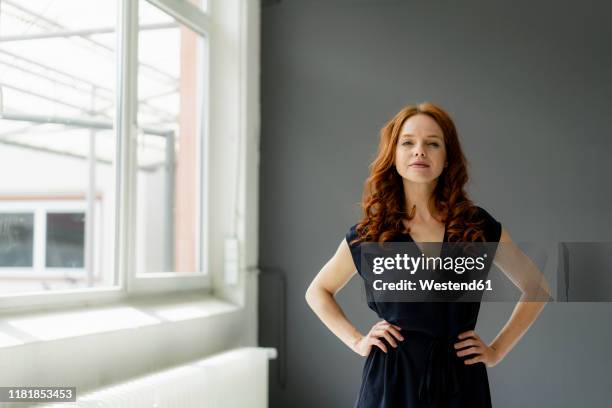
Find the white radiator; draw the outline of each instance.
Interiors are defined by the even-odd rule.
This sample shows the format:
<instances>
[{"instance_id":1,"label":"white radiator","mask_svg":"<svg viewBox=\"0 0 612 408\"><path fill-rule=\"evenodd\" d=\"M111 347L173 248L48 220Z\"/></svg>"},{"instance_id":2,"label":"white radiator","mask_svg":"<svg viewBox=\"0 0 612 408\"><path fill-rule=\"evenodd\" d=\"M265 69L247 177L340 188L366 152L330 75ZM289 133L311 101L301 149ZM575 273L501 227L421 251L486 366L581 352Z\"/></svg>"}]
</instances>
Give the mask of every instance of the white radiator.
<instances>
[{"instance_id":1,"label":"white radiator","mask_svg":"<svg viewBox=\"0 0 612 408\"><path fill-rule=\"evenodd\" d=\"M56 403L45 407L65 408L70 407L88 408L92 407L101 408L232 408L266 408L268 404L268 360L276 358L276 350L272 348L247 347L228 351L180 366L141 377L82 395L77 394L77 403Z\"/></svg>"}]
</instances>

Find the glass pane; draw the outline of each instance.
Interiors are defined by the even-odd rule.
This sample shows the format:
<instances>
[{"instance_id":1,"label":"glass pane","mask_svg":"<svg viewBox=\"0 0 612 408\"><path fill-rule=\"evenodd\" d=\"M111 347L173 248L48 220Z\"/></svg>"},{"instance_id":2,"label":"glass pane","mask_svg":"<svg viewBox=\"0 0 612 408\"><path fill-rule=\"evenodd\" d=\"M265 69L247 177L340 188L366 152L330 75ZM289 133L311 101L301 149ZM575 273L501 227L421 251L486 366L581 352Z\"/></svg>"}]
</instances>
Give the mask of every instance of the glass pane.
<instances>
[{"instance_id":1,"label":"glass pane","mask_svg":"<svg viewBox=\"0 0 612 408\"><path fill-rule=\"evenodd\" d=\"M46 240L46 267L80 268L84 267L85 213L47 213Z\"/></svg>"},{"instance_id":2,"label":"glass pane","mask_svg":"<svg viewBox=\"0 0 612 408\"><path fill-rule=\"evenodd\" d=\"M18 213L6 214L0 214L0 267L31 267L33 264L33 242L34 220L33 214L29 213Z\"/></svg>"},{"instance_id":3,"label":"glass pane","mask_svg":"<svg viewBox=\"0 0 612 408\"><path fill-rule=\"evenodd\" d=\"M0 120L0 174L12 176L0 178L0 212L22 212L34 209L33 255L29 270L16 271L0 267L0 292L44 291L61 289L111 285L115 284L113 270L116 136L113 129L115 109L117 1L91 0L56 0L52 1L20 0L0 3L0 82L3 93L3 116ZM46 219L46 213L85 212L84 226L85 246L81 243L81 254L78 258L57 235L51 238L52 252L46 251L45 221L49 221L52 228L56 227L54 218ZM59 271L58 266L74 270Z\"/></svg>"},{"instance_id":4,"label":"glass pane","mask_svg":"<svg viewBox=\"0 0 612 408\"><path fill-rule=\"evenodd\" d=\"M137 178L137 268L138 272L199 272L199 203L200 117L198 109L203 83L201 79L204 40L192 31L147 2L140 1L140 15L138 87L138 122L140 130L137 152L138 163Z\"/></svg>"}]
</instances>

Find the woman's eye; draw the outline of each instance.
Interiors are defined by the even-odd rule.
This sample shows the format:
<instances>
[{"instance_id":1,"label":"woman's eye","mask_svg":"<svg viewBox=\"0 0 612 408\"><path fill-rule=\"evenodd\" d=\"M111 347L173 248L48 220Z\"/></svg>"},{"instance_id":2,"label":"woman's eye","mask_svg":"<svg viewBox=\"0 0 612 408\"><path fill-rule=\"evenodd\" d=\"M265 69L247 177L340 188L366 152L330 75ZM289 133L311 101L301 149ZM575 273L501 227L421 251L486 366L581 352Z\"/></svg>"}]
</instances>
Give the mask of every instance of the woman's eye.
<instances>
[{"instance_id":1,"label":"woman's eye","mask_svg":"<svg viewBox=\"0 0 612 408\"><path fill-rule=\"evenodd\" d=\"M436 147L436 148L440 146L439 143L435 142L431 142L426 144L430 146ZM413 142L411 141L405 141L401 144L405 146L408 145L413 145Z\"/></svg>"}]
</instances>

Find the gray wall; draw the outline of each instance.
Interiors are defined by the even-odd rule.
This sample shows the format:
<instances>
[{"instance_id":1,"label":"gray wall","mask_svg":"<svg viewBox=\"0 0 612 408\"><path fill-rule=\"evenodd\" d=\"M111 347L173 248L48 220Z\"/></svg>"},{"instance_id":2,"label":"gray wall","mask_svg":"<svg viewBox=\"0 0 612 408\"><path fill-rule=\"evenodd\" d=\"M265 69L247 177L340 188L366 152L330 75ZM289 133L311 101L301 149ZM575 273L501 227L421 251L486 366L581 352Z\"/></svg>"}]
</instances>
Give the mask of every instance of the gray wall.
<instances>
[{"instance_id":1,"label":"gray wall","mask_svg":"<svg viewBox=\"0 0 612 408\"><path fill-rule=\"evenodd\" d=\"M269 273L262 276L260 339L265 345L277 345L283 350L271 370L270 407L351 407L360 383L363 360L331 334L306 305L303 294L311 280L335 250L347 230L359 217L357 206L369 163L375 154L380 126L405 104L428 99L446 108L455 120L470 167L472 199L495 216L516 241L610 241L612 186L611 134L612 62L612 3L606 0L584 2L552 1L331 1L286 0L262 9L262 94L260 262L265 271L281 271L286 278L286 305L281 304L282 285ZM488 369L495 407L538 406L552 407L607 406L612 397L611 304L550 303L530 331L499 366ZM377 320L366 306L356 277L339 293L338 300L352 322L364 332ZM477 331L490 342L512 312L511 303L483 304ZM284 346L280 323L287 322Z\"/></svg>"}]
</instances>

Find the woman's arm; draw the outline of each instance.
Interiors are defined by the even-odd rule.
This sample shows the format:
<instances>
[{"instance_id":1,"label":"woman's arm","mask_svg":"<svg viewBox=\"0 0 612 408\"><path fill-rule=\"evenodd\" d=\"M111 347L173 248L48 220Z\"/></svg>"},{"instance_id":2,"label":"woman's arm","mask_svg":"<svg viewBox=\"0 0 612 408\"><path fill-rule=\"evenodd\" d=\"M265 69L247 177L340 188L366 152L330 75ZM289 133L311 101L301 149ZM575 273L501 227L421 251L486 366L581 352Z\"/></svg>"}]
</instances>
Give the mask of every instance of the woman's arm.
<instances>
[{"instance_id":1,"label":"woman's arm","mask_svg":"<svg viewBox=\"0 0 612 408\"><path fill-rule=\"evenodd\" d=\"M502 229L500 244L494 262L514 283L522 292L521 300L518 301L509 320L490 345L498 354L500 360L507 355L536 319L550 298L550 289L543 275L533 263L513 242L506 230ZM543 300L547 301L534 301L534 299Z\"/></svg>"},{"instance_id":2,"label":"woman's arm","mask_svg":"<svg viewBox=\"0 0 612 408\"><path fill-rule=\"evenodd\" d=\"M372 346L376 346L387 352L386 347L379 337L385 337L394 348L397 344L390 334L403 341L403 337L399 333L400 328L383 321L377 323L367 335L362 335L349 321L336 301L334 297L339 290L343 288L356 272L351 253L346 240L342 240L335 254L323 267L314 279L307 290L305 297L308 304L315 313L330 330L352 350L363 356L368 354Z\"/></svg>"},{"instance_id":3,"label":"woman's arm","mask_svg":"<svg viewBox=\"0 0 612 408\"><path fill-rule=\"evenodd\" d=\"M495 263L522 292L521 298L515 307L509 320L490 345L486 344L473 329L459 334L459 342L455 343L455 348L459 350L456 354L460 357L473 355L473 357L464 360L464 364L470 365L482 362L488 367L492 367L498 364L510 351L533 323L545 305L550 298L550 289L543 275L535 265L512 241L507 231L502 229L499 245L494 259ZM547 301L533 301L544 299Z\"/></svg>"},{"instance_id":4,"label":"woman's arm","mask_svg":"<svg viewBox=\"0 0 612 408\"><path fill-rule=\"evenodd\" d=\"M314 279L307 290L305 297L308 304L315 313L329 329L349 347L352 349L362 335L348 320L340 307L334 298L335 294L343 287L344 287L356 272L350 250L345 240L342 240L335 254L323 267Z\"/></svg>"}]
</instances>

